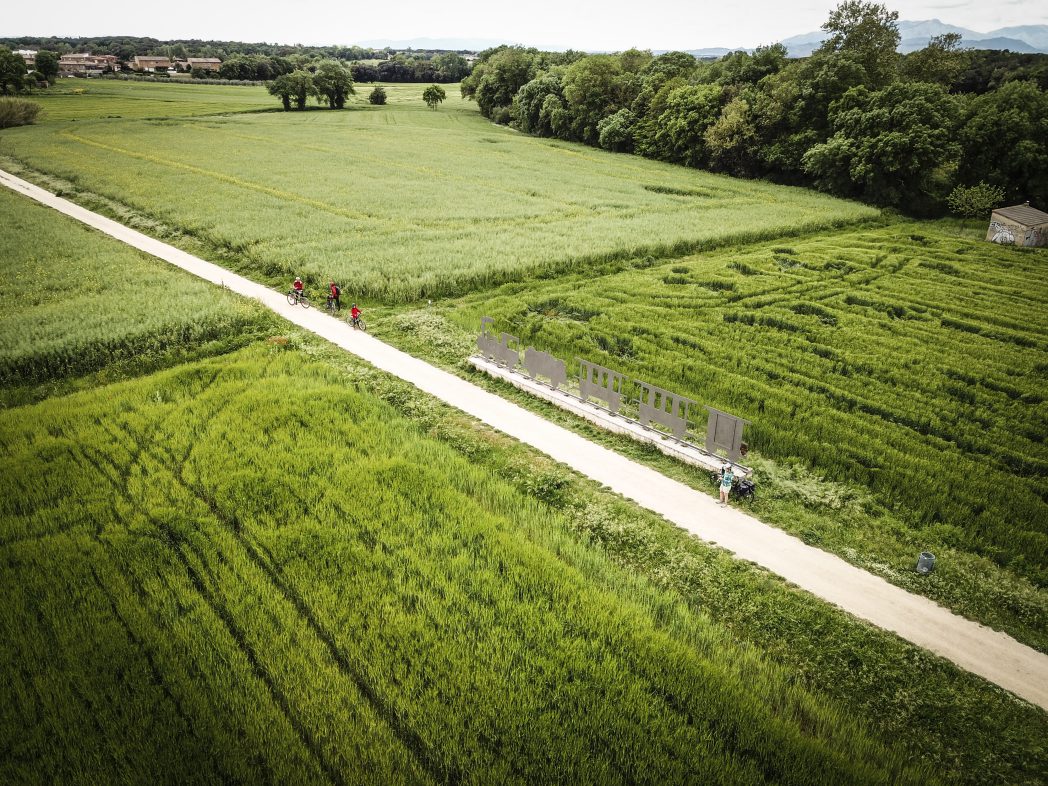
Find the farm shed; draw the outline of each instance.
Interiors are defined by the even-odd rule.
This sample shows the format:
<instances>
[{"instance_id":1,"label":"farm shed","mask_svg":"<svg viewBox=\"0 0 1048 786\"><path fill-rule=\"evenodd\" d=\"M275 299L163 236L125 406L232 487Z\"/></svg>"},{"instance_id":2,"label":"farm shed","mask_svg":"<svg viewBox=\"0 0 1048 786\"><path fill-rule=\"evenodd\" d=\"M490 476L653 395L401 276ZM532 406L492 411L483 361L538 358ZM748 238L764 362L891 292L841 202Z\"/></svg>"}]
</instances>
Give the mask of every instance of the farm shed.
<instances>
[{"instance_id":1,"label":"farm shed","mask_svg":"<svg viewBox=\"0 0 1048 786\"><path fill-rule=\"evenodd\" d=\"M135 71L154 72L158 70L166 71L172 68L172 63L168 57L152 56L135 56L133 60L133 68Z\"/></svg>"},{"instance_id":2,"label":"farm shed","mask_svg":"<svg viewBox=\"0 0 1048 786\"><path fill-rule=\"evenodd\" d=\"M1022 205L1000 208L993 211L986 239L991 242L1024 246L1048 246L1048 213L1032 207L1027 202Z\"/></svg>"},{"instance_id":3,"label":"farm shed","mask_svg":"<svg viewBox=\"0 0 1048 786\"><path fill-rule=\"evenodd\" d=\"M195 68L218 72L222 61L218 58L188 58L186 67L189 71Z\"/></svg>"}]
</instances>

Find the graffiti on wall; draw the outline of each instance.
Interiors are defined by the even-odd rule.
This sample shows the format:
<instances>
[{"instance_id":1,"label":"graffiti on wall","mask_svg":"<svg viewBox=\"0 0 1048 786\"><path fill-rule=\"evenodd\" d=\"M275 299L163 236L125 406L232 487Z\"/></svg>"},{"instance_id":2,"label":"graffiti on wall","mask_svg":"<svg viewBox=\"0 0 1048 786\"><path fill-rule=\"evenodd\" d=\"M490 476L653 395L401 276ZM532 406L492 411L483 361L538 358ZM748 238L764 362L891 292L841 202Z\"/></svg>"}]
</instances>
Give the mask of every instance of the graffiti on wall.
<instances>
[{"instance_id":1,"label":"graffiti on wall","mask_svg":"<svg viewBox=\"0 0 1048 786\"><path fill-rule=\"evenodd\" d=\"M1002 244L1015 244L1015 236L1012 228L1004 224L995 221L990 223L991 242Z\"/></svg>"}]
</instances>

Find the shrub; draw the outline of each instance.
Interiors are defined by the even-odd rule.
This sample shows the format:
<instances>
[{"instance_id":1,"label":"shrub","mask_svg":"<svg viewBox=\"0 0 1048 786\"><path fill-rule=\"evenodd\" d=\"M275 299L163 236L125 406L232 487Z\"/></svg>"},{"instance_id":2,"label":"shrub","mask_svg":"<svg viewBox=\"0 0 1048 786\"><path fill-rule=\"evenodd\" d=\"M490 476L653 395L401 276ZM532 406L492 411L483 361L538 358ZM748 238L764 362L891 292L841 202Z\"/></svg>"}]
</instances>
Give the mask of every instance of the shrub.
<instances>
[{"instance_id":1,"label":"shrub","mask_svg":"<svg viewBox=\"0 0 1048 786\"><path fill-rule=\"evenodd\" d=\"M1 97L0 102L0 128L7 128L31 124L35 121L41 109L40 105L32 101L20 98L8 97Z\"/></svg>"},{"instance_id":2,"label":"shrub","mask_svg":"<svg viewBox=\"0 0 1048 786\"><path fill-rule=\"evenodd\" d=\"M383 87L379 86L376 86L369 95L368 100L373 105L385 105L387 101L387 94Z\"/></svg>"}]
</instances>

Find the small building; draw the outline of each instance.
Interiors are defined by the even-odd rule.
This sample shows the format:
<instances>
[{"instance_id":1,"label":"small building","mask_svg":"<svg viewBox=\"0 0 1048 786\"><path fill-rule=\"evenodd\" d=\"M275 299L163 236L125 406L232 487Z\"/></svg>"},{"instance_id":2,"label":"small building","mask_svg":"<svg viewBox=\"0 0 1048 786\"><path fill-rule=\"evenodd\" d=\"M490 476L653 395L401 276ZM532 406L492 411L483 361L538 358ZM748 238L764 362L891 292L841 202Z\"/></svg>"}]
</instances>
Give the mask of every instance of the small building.
<instances>
[{"instance_id":1,"label":"small building","mask_svg":"<svg viewBox=\"0 0 1048 786\"><path fill-rule=\"evenodd\" d=\"M168 57L152 56L134 56L132 64L133 70L146 73L165 72L172 68L172 62Z\"/></svg>"},{"instance_id":2,"label":"small building","mask_svg":"<svg viewBox=\"0 0 1048 786\"><path fill-rule=\"evenodd\" d=\"M94 55L87 53L61 55L59 59L59 73L64 76L98 76L108 70L116 70L119 64L117 56L109 55Z\"/></svg>"},{"instance_id":3,"label":"small building","mask_svg":"<svg viewBox=\"0 0 1048 786\"><path fill-rule=\"evenodd\" d=\"M22 57L26 64L28 70L35 70L37 50L15 50L13 54Z\"/></svg>"},{"instance_id":4,"label":"small building","mask_svg":"<svg viewBox=\"0 0 1048 786\"><path fill-rule=\"evenodd\" d=\"M187 70L191 71L197 68L215 72L219 71L222 61L218 58L191 58L187 58Z\"/></svg>"},{"instance_id":5,"label":"small building","mask_svg":"<svg viewBox=\"0 0 1048 786\"><path fill-rule=\"evenodd\" d=\"M986 240L996 243L1031 247L1035 246L1039 247L1048 246L1048 213L1032 207L1028 201L1021 205L995 209L992 213Z\"/></svg>"}]
</instances>

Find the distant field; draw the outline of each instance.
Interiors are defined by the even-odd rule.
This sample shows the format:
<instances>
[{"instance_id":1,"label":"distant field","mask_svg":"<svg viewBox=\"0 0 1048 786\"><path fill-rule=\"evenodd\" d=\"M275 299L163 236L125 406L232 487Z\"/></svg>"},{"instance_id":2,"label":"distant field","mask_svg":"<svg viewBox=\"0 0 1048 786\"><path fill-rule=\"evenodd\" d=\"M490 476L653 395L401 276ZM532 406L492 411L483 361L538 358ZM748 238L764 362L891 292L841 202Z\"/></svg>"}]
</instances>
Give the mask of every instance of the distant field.
<instances>
[{"instance_id":1,"label":"distant field","mask_svg":"<svg viewBox=\"0 0 1048 786\"><path fill-rule=\"evenodd\" d=\"M75 108L87 95L50 99L77 120L13 129L0 137L0 153L131 207L231 254L244 271L277 285L300 273L317 287L336 277L352 297L399 301L473 291L524 275L567 271L592 262L814 228L875 215L867 208L803 190L737 180L565 143L529 138L488 123L450 87L448 100L436 112L423 105L421 85L389 86L391 103L372 108L364 98L371 85L361 85L352 111L254 114L193 118L208 95L217 108L232 95L244 98L229 109L248 108L259 94L248 88L148 85L149 92L115 83L113 97L89 99L92 113L121 115L171 92L169 120L89 120Z\"/></svg>"},{"instance_id":2,"label":"distant field","mask_svg":"<svg viewBox=\"0 0 1048 786\"><path fill-rule=\"evenodd\" d=\"M174 82L170 84L99 79L65 79L59 80L53 88L33 94L31 99L44 107L37 124L46 125L61 121L99 119L126 119L191 116L250 110L278 108L278 103L262 86L221 86Z\"/></svg>"},{"instance_id":3,"label":"distant field","mask_svg":"<svg viewBox=\"0 0 1048 786\"><path fill-rule=\"evenodd\" d=\"M974 551L1046 587L1048 580L1048 309L1047 251L1001 248L931 223L903 223L715 251L601 277L571 276L510 286L465 298L447 312L465 329L475 330L481 315L496 317L496 327L570 361L579 354L751 420L748 441L758 452L781 461L798 460L832 479L860 483L912 518L919 529L915 542ZM826 535L859 547L865 536Z\"/></svg>"}]
</instances>

